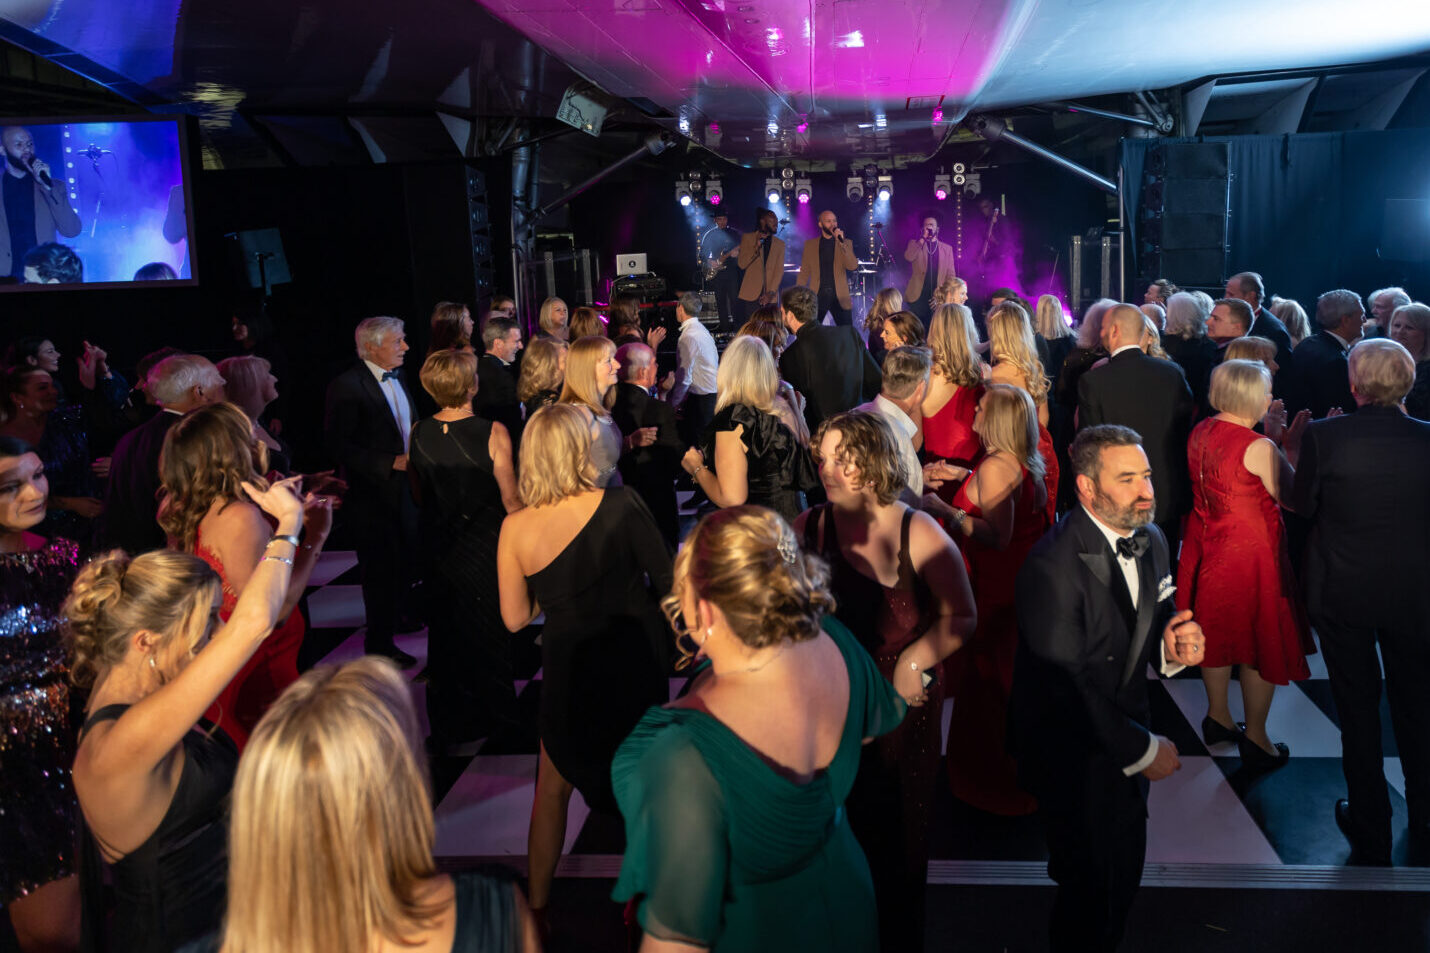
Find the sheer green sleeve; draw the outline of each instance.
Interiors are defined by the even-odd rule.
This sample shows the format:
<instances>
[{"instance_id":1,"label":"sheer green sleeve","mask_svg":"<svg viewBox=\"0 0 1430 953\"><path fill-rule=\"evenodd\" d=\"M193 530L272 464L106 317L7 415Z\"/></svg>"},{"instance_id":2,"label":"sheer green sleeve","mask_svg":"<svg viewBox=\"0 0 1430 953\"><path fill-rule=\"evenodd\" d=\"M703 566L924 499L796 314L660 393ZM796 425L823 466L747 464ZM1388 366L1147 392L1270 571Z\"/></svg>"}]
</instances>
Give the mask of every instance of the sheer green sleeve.
<instances>
[{"instance_id":1,"label":"sheer green sleeve","mask_svg":"<svg viewBox=\"0 0 1430 953\"><path fill-rule=\"evenodd\" d=\"M862 717L862 726L859 730L859 738L872 738L891 732L901 723L907 712L907 705L879 670L874 660L844 625L832 616L826 616L822 627L837 643L845 655L850 681L850 721Z\"/></svg>"},{"instance_id":2,"label":"sheer green sleeve","mask_svg":"<svg viewBox=\"0 0 1430 953\"><path fill-rule=\"evenodd\" d=\"M613 898L620 902L639 897L638 918L644 930L654 938L712 947L720 934L729 855L723 793L705 760L683 726L647 716L627 740L613 767L615 790L625 821L627 846Z\"/></svg>"}]
</instances>

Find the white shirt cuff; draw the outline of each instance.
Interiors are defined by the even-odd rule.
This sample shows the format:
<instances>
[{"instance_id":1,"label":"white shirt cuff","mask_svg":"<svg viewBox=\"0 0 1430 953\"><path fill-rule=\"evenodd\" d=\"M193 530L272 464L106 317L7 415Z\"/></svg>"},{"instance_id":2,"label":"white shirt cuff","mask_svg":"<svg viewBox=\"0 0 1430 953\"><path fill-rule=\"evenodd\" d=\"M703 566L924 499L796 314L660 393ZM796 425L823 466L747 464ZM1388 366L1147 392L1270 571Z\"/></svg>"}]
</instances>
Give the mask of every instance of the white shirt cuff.
<instances>
[{"instance_id":1,"label":"white shirt cuff","mask_svg":"<svg viewBox=\"0 0 1430 953\"><path fill-rule=\"evenodd\" d=\"M1166 652L1166 643L1159 638L1159 648L1160 658L1159 671L1165 677L1172 677L1187 667L1183 664L1178 662L1169 661Z\"/></svg>"},{"instance_id":2,"label":"white shirt cuff","mask_svg":"<svg viewBox=\"0 0 1430 953\"><path fill-rule=\"evenodd\" d=\"M1149 732L1149 746L1145 754L1139 760L1123 769L1124 776L1131 777L1141 772L1151 765L1155 759L1159 745L1157 737Z\"/></svg>"}]
</instances>

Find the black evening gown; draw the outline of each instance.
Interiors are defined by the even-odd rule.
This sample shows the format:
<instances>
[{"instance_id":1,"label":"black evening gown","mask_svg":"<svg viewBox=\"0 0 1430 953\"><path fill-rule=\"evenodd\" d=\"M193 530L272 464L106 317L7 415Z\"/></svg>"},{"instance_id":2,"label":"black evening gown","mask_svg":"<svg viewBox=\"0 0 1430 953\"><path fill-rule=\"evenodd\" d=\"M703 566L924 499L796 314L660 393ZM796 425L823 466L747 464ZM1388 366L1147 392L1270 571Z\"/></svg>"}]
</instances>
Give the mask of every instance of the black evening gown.
<instances>
[{"instance_id":1,"label":"black evening gown","mask_svg":"<svg viewBox=\"0 0 1430 953\"><path fill-rule=\"evenodd\" d=\"M714 471L716 434L743 426L741 440L746 448L748 493L746 503L771 508L791 524L804 508L803 491L813 489L817 482L817 472L808 449L800 444L792 431L775 414L762 412L743 404L731 403L720 410L705 431L700 448L707 464Z\"/></svg>"},{"instance_id":2,"label":"black evening gown","mask_svg":"<svg viewBox=\"0 0 1430 953\"><path fill-rule=\"evenodd\" d=\"M496 548L505 511L488 447L492 423L476 416L453 422L423 419L412 428L408 463L419 493L419 527L428 617L428 681L426 704L434 745L467 743L517 725L511 638L501 618L497 583Z\"/></svg>"},{"instance_id":3,"label":"black evening gown","mask_svg":"<svg viewBox=\"0 0 1430 953\"><path fill-rule=\"evenodd\" d=\"M51 496L104 498L104 491L92 470L88 436L81 410L77 405L62 405L49 415L43 434L35 449L44 464ZM82 555L87 556L93 548L94 520L71 511L49 508L45 519L34 531L50 538L61 536L78 542Z\"/></svg>"},{"instance_id":4,"label":"black evening gown","mask_svg":"<svg viewBox=\"0 0 1430 953\"><path fill-rule=\"evenodd\" d=\"M666 678L670 631L657 603L672 587L672 559L651 513L634 489L608 486L592 517L565 549L544 568L526 578L546 616L542 635L543 671L539 718L541 740L558 772L579 790L590 807L616 812L611 783L611 764L617 748L649 708L669 701L669 684Z\"/></svg>"},{"instance_id":5,"label":"black evening gown","mask_svg":"<svg viewBox=\"0 0 1430 953\"><path fill-rule=\"evenodd\" d=\"M6 905L42 885L75 872L75 825L77 809L70 773L74 751L65 648L60 635L60 610L78 567L78 548L70 540L54 539L35 551L0 554L0 905Z\"/></svg>"}]
</instances>

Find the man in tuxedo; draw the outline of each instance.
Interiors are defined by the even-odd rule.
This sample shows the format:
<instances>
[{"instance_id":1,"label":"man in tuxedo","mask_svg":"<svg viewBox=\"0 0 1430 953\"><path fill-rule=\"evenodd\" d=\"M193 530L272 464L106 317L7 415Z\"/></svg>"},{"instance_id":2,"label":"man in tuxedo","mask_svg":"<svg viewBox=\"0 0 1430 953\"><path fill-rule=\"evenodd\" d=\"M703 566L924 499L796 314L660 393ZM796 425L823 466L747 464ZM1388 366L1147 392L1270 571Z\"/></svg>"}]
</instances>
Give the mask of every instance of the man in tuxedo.
<instances>
[{"instance_id":1,"label":"man in tuxedo","mask_svg":"<svg viewBox=\"0 0 1430 953\"><path fill-rule=\"evenodd\" d=\"M1358 294L1349 290L1339 289L1324 293L1317 300L1315 319L1318 330L1299 344L1295 350L1295 375L1287 403L1288 414L1307 408L1314 419L1323 419L1334 407L1348 413L1357 407L1350 390L1347 351L1360 339L1365 312Z\"/></svg>"},{"instance_id":2,"label":"man in tuxedo","mask_svg":"<svg viewBox=\"0 0 1430 953\"><path fill-rule=\"evenodd\" d=\"M409 586L416 531L416 510L407 475L410 430L416 419L412 398L399 371L408 348L402 320L391 316L369 317L358 324L355 334L358 361L333 380L326 393L325 430L329 449L349 487L341 512L354 532L366 621L365 652L387 656L403 668L413 665L416 659L394 646Z\"/></svg>"},{"instance_id":3,"label":"man in tuxedo","mask_svg":"<svg viewBox=\"0 0 1430 953\"><path fill-rule=\"evenodd\" d=\"M795 285L782 294L783 319L787 328L796 338L780 357L779 367L782 378L806 398L804 415L812 435L824 419L872 399L880 392L882 380L881 372L856 329L851 326L824 326L816 320L817 298L810 288Z\"/></svg>"},{"instance_id":4,"label":"man in tuxedo","mask_svg":"<svg viewBox=\"0 0 1430 953\"><path fill-rule=\"evenodd\" d=\"M904 293L905 307L928 325L935 291L944 281L955 276L955 261L953 247L938 240L941 220L939 215L931 212L922 219L920 236L909 241L904 254L904 259L912 264L910 278Z\"/></svg>"},{"instance_id":5,"label":"man in tuxedo","mask_svg":"<svg viewBox=\"0 0 1430 953\"><path fill-rule=\"evenodd\" d=\"M103 548L121 548L134 555L166 546L166 536L157 523L157 493L160 487L159 459L165 437L170 427L188 411L225 400L224 380L212 363L201 355L173 354L160 361L149 370L145 385L147 394L160 409L151 419L124 435L117 444L111 459L108 484L99 535Z\"/></svg>"},{"instance_id":6,"label":"man in tuxedo","mask_svg":"<svg viewBox=\"0 0 1430 953\"><path fill-rule=\"evenodd\" d=\"M478 416L503 424L511 437L514 459L519 450L520 435L524 424L521 405L517 393L517 375L516 356L522 349L521 331L515 319L503 316L489 318L482 331L483 354L477 364L478 391L473 403L473 410Z\"/></svg>"},{"instance_id":7,"label":"man in tuxedo","mask_svg":"<svg viewBox=\"0 0 1430 953\"><path fill-rule=\"evenodd\" d=\"M635 342L621 346L616 354L621 373L611 414L624 436L622 454L618 464L624 484L633 488L645 500L668 544L674 547L678 540L678 509L674 483L680 471L680 460L685 448L677 432L674 410L651 394L657 379L656 354L647 344Z\"/></svg>"},{"instance_id":8,"label":"man in tuxedo","mask_svg":"<svg viewBox=\"0 0 1430 953\"><path fill-rule=\"evenodd\" d=\"M848 274L859 266L851 243L845 236L833 211L821 211L818 221L819 237L804 242L800 269L796 284L810 288L817 296L816 319L822 323L825 313L831 313L835 325L852 325L852 316Z\"/></svg>"},{"instance_id":9,"label":"man in tuxedo","mask_svg":"<svg viewBox=\"0 0 1430 953\"><path fill-rule=\"evenodd\" d=\"M1241 272L1229 279L1225 289L1225 298L1245 301L1254 315L1247 334L1268 339L1276 345L1277 351L1275 359L1278 369L1273 378L1273 395L1283 397L1293 375L1294 358L1289 332L1283 323L1263 305L1266 299L1265 289L1261 276L1254 272Z\"/></svg>"},{"instance_id":10,"label":"man in tuxedo","mask_svg":"<svg viewBox=\"0 0 1430 953\"><path fill-rule=\"evenodd\" d=\"M1348 798L1336 801L1334 819L1352 845L1351 862L1389 865L1391 850L1391 805L1384 771L1379 708L1381 669L1375 650L1379 644L1392 724L1404 773L1412 850L1430 855L1430 647L1425 620L1430 619L1430 589L1424 577L1430 549L1430 424L1407 416L1400 405L1414 381L1415 365L1408 351L1389 339L1371 339L1355 345L1349 352L1349 386L1359 409L1354 413L1311 423L1303 435L1293 494L1294 509L1311 522L1302 575L1310 618L1319 636L1340 725Z\"/></svg>"},{"instance_id":11,"label":"man in tuxedo","mask_svg":"<svg viewBox=\"0 0 1430 953\"><path fill-rule=\"evenodd\" d=\"M1079 426L1086 427L1115 423L1132 429L1141 436L1141 445L1151 463L1156 496L1155 521L1167 541L1174 563L1180 536L1181 519L1191 506L1191 491L1186 454L1186 445L1196 407L1182 368L1173 362L1146 355L1139 347L1145 316L1131 304L1118 304L1104 315L1100 338L1110 357L1106 364L1089 370L1079 381Z\"/></svg>"},{"instance_id":12,"label":"man in tuxedo","mask_svg":"<svg viewBox=\"0 0 1430 953\"><path fill-rule=\"evenodd\" d=\"M1053 953L1115 951L1123 934L1126 916L1140 881L1145 855L1148 782L1164 779L1181 767L1174 744L1151 732L1146 667L1155 658L1164 676L1202 662L1205 640L1190 611L1175 613L1173 578L1166 541L1152 523L1155 499L1148 462L1135 432L1120 426L1094 426L1080 432L1070 448L1078 504L1032 548L1015 582L1019 638L1009 705L1009 748L1017 763L1020 783L1037 797L1049 847L1049 875L1059 886L1049 926Z\"/></svg>"},{"instance_id":13,"label":"man in tuxedo","mask_svg":"<svg viewBox=\"0 0 1430 953\"><path fill-rule=\"evenodd\" d=\"M775 303L783 277L786 246L784 241L775 236L779 226L778 218L773 211L761 208L756 211L757 231L742 235L737 255L737 265L744 272L737 299L741 310L737 320L743 324L758 307Z\"/></svg>"}]
</instances>

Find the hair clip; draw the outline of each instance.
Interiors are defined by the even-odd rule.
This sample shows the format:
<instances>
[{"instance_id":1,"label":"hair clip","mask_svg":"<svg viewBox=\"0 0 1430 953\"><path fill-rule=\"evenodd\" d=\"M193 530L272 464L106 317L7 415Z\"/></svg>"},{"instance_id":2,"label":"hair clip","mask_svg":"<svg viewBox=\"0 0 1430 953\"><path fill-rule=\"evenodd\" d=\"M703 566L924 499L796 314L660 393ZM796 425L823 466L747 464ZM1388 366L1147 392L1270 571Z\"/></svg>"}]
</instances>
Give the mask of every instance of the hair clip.
<instances>
[{"instance_id":1,"label":"hair clip","mask_svg":"<svg viewBox=\"0 0 1430 953\"><path fill-rule=\"evenodd\" d=\"M797 544L792 533L788 532L783 532L777 545L779 554L786 564L794 564L798 556L798 549Z\"/></svg>"}]
</instances>

